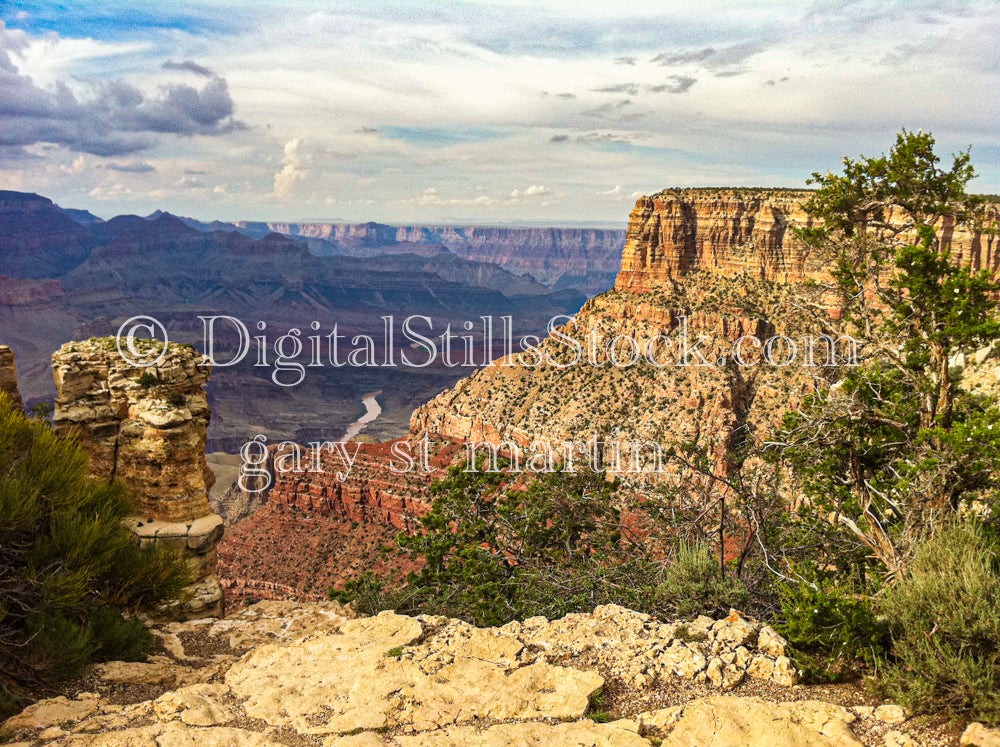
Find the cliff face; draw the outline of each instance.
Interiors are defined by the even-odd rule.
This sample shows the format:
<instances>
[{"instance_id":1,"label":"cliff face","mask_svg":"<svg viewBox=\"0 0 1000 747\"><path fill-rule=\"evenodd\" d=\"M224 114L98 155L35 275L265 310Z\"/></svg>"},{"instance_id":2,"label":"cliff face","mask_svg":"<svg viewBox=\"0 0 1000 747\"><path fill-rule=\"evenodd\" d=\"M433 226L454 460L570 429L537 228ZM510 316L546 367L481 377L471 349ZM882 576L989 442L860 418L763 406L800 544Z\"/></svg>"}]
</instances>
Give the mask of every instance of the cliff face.
<instances>
[{"instance_id":1,"label":"cliff face","mask_svg":"<svg viewBox=\"0 0 1000 747\"><path fill-rule=\"evenodd\" d=\"M222 593L218 577L216 547L223 531L223 519L211 511L206 494L214 478L206 463L205 448L210 413L204 388L211 370L191 347L171 345L164 351L160 343L138 341L152 357L162 352L161 360L145 368L125 362L113 338L97 338L66 344L53 355L53 376L57 389L53 425L56 435L77 437L83 450L90 456L90 474L100 479L121 479L139 500L140 514L128 522L139 543L168 545L182 550L196 578L185 612L191 615L217 615L222 613Z\"/></svg>"},{"instance_id":2,"label":"cliff face","mask_svg":"<svg viewBox=\"0 0 1000 747\"><path fill-rule=\"evenodd\" d=\"M836 377L851 351L842 345L830 367L827 346L818 335L833 332L833 300L803 281L827 277L826 270L793 235L792 227L812 225L800 206L808 193L691 190L668 191L639 199L631 215L616 288L587 302L573 323L560 331L582 346L582 360L569 366L569 343L551 336L539 348L552 362L534 366L534 356L515 356L492 363L414 412L411 422L411 435L432 431L449 437L497 444L508 442L525 448L533 443L554 444L598 438L628 452L630 442L651 442L665 446L682 442L701 444L721 461L737 440L748 434L766 435L811 391ZM938 229L951 243L956 261L1000 275L999 238L943 225ZM635 365L616 366L613 362L632 359L631 344L615 337L634 341L641 356ZM761 350L777 335L789 338L772 343L772 366L761 359ZM652 471L643 458L626 471ZM658 366L645 362L652 343ZM733 345L745 335L749 337L737 351Z\"/></svg>"},{"instance_id":3,"label":"cliff face","mask_svg":"<svg viewBox=\"0 0 1000 747\"><path fill-rule=\"evenodd\" d=\"M460 451L460 444L449 441L430 441L427 446L429 473L420 468L419 461L413 470L399 473L389 469L390 464L402 464L390 454L394 443L346 443L354 464L345 475L343 462L334 461L322 472L280 473L275 469L276 449L270 447L267 471L277 478L263 500L259 492L250 498L254 503L264 500L265 504L230 528L219 547L220 566L228 596L236 605L249 598L290 598L308 600L369 570L402 576L415 567L409 561L393 555L382 557L377 548L392 544L400 530L411 532L430 507L429 486ZM412 455L419 460L420 444L412 444Z\"/></svg>"},{"instance_id":4,"label":"cliff face","mask_svg":"<svg viewBox=\"0 0 1000 747\"><path fill-rule=\"evenodd\" d=\"M552 360L537 365L533 356L511 356L482 369L414 412L410 422L413 437L428 430L453 438L496 444L510 443L527 450L534 443L561 454L563 441L587 442L596 436L606 446L602 464L618 474L648 479L660 473L660 465L636 445L695 443L707 448L720 464L735 442L749 434L764 435L779 424L785 412L837 374L818 335L831 332L831 299L801 281L822 276L825 270L792 234L792 227L811 225L800 205L807 194L694 190L667 192L639 199L630 217L620 271L614 289L587 302L573 322L559 331L581 347L574 353L566 339L550 337L538 349ZM951 231L952 242L961 261L998 269L996 238ZM762 360L760 351L776 336L785 336L772 349L773 366ZM843 366L851 350L842 346L833 362ZM607 457L608 449L624 454L615 469Z\"/></svg>"},{"instance_id":5,"label":"cliff face","mask_svg":"<svg viewBox=\"0 0 1000 747\"><path fill-rule=\"evenodd\" d=\"M810 269L806 250L789 232L790 226L808 226L812 223L799 206L808 193L792 193L780 196L762 194L742 196L736 193L694 191L690 192L665 192L649 197L640 198L631 213L616 288L624 291L641 292L669 279L678 279L699 269L722 274L750 274L755 277L785 282L804 278Z\"/></svg>"},{"instance_id":6,"label":"cliff face","mask_svg":"<svg viewBox=\"0 0 1000 747\"><path fill-rule=\"evenodd\" d=\"M399 474L389 470L391 441L383 444L353 443L345 445L352 454L357 449L354 463L347 475L343 473L343 465L336 461L321 474L305 472L280 474L269 496L269 503L294 507L303 512L335 517L349 521L375 523L406 530L413 529L417 518L427 511L426 489L430 482L430 476L418 470Z\"/></svg>"},{"instance_id":7,"label":"cliff face","mask_svg":"<svg viewBox=\"0 0 1000 747\"><path fill-rule=\"evenodd\" d=\"M674 190L639 199L630 216L616 289L628 292L643 292L670 280L678 280L698 270L729 276L743 275L781 283L795 283L825 275L822 266L793 234L793 228L813 227L813 221L800 207L809 196L808 192L753 193L736 191ZM950 221L942 221L938 227L940 235L950 242L957 262L975 269L988 269L995 275L1000 274L1000 237L954 226Z\"/></svg>"},{"instance_id":8,"label":"cliff face","mask_svg":"<svg viewBox=\"0 0 1000 747\"><path fill-rule=\"evenodd\" d=\"M23 402L18 389L17 376L17 370L13 352L10 347L4 345L0 345L0 392L6 393L11 399L12 406L16 408L23 408Z\"/></svg>"},{"instance_id":9,"label":"cliff face","mask_svg":"<svg viewBox=\"0 0 1000 747\"><path fill-rule=\"evenodd\" d=\"M625 232L617 229L480 227L475 226L392 226L378 223L350 224L238 222L237 227L254 236L270 231L328 242L342 253L365 255L387 252L425 253L428 249L447 250L463 259L495 264L517 275L527 275L550 287L576 287L588 293L605 291L611 278L618 271Z\"/></svg>"}]
</instances>

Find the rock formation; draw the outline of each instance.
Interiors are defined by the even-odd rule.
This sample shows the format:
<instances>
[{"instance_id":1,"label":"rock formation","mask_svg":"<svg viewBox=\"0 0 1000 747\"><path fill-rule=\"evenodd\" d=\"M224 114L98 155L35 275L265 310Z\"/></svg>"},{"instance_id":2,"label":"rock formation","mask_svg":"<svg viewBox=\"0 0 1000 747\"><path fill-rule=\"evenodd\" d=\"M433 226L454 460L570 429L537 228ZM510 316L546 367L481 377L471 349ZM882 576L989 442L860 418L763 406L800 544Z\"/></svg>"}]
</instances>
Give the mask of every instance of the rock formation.
<instances>
[{"instance_id":1,"label":"rock formation","mask_svg":"<svg viewBox=\"0 0 1000 747\"><path fill-rule=\"evenodd\" d=\"M193 348L147 341L139 341L153 357L163 354L156 363L145 368L128 363L118 351L115 338L93 338L88 341L67 343L53 355L53 375L57 389L53 425L58 436L75 436L90 459L91 474L102 479L119 479L138 497L140 514L128 523L141 543L156 543L178 548L186 555L196 580L184 608L187 615L221 615L223 600L217 570L217 545L223 531L223 519L211 511L206 494L214 478L205 461L205 447L210 413L204 388L212 370Z\"/></svg>"},{"instance_id":2,"label":"rock formation","mask_svg":"<svg viewBox=\"0 0 1000 747\"><path fill-rule=\"evenodd\" d=\"M107 747L122 745L211 745L256 746L316 744L326 747L499 747L503 745L720 747L737 744L746 747L831 747L944 745L950 743L946 729L915 721L899 706L866 701L858 690L795 685L797 674L784 655L784 641L773 630L734 611L721 621L709 618L664 624L621 607L609 606L551 621L541 617L485 629L442 617L407 617L388 612L369 618L354 618L350 610L333 603L262 602L224 620L165 624L153 629L165 652L145 663L111 662L95 666L86 680L91 691L39 701L3 724L3 734L28 744ZM993 731L975 724L968 733L980 740L996 738Z\"/></svg>"},{"instance_id":3,"label":"rock formation","mask_svg":"<svg viewBox=\"0 0 1000 747\"><path fill-rule=\"evenodd\" d=\"M321 474L307 471L299 472L276 473L277 479L269 495L269 502L298 508L303 512L335 517L352 522L371 522L406 530L414 529L418 518L428 510L429 502L426 498L426 490L433 478L438 476L437 471L429 473L416 468L405 472L395 473L389 468L394 459L391 454L392 442L374 444L351 442L347 447L355 461L346 475L342 463L335 461Z\"/></svg>"},{"instance_id":4,"label":"rock formation","mask_svg":"<svg viewBox=\"0 0 1000 747\"><path fill-rule=\"evenodd\" d=\"M434 432L452 438L524 447L547 443L557 452L564 441L586 441L597 435L607 448L637 451L629 445L695 443L707 448L720 462L739 438L767 435L807 394L837 378L837 370L850 363L850 346L843 342L831 360L825 334L835 334L833 300L808 280L826 277L826 270L795 236L792 227L811 225L800 204L809 193L780 191L670 190L639 199L631 214L616 288L588 301L572 323L558 331L581 346L575 353L567 341L550 335L538 348L552 360L538 364L534 354L509 356L481 369L413 413L410 433ZM963 230L941 223L941 235L950 240L956 261L1000 276L1000 236ZM659 473L641 461L627 472L640 480ZM773 338L772 366L761 353ZM652 343L656 365L646 362Z\"/></svg>"},{"instance_id":5,"label":"rock formation","mask_svg":"<svg viewBox=\"0 0 1000 747\"><path fill-rule=\"evenodd\" d=\"M631 213L616 288L623 291L644 292L672 280L678 281L699 270L729 276L745 276L787 284L825 276L824 268L794 234L794 228L813 227L813 219L800 208L810 193L781 190L666 190L655 195L640 198ZM956 227L945 218L938 226L938 234L950 242L956 262L977 269L988 269L995 276L1000 275L1000 239L997 235Z\"/></svg>"},{"instance_id":6,"label":"rock formation","mask_svg":"<svg viewBox=\"0 0 1000 747\"><path fill-rule=\"evenodd\" d=\"M395 226L375 223L355 224L273 223L238 222L237 226L250 235L260 237L271 231L327 242L337 252L364 256L378 253L404 251L421 254L433 249L448 250L462 259L495 264L517 275L526 275L551 287L577 287L589 293L604 291L619 268L624 232L618 229L477 227L471 226Z\"/></svg>"},{"instance_id":7,"label":"rock formation","mask_svg":"<svg viewBox=\"0 0 1000 747\"><path fill-rule=\"evenodd\" d=\"M23 409L24 405L18 389L17 370L13 350L9 347L5 345L0 345L0 392L6 393L10 398L12 407Z\"/></svg>"},{"instance_id":8,"label":"rock formation","mask_svg":"<svg viewBox=\"0 0 1000 747\"><path fill-rule=\"evenodd\" d=\"M374 444L353 442L346 445L354 461L349 474L339 474L344 464L334 461L321 473L306 471L281 473L274 468L279 449L270 446L266 468L275 479L266 496L266 504L231 527L219 547L220 570L227 590L227 599L237 607L246 599L310 599L372 570L382 575L403 576L415 568L412 562L390 554L383 558L378 549L393 543L400 530L412 531L430 507L427 489L461 448L460 444L449 442L428 442L431 472L426 472L417 464L408 472L391 471L393 442ZM225 498L215 503L229 507L248 505L237 495L231 501ZM412 454L419 455L420 444L414 444Z\"/></svg>"}]
</instances>

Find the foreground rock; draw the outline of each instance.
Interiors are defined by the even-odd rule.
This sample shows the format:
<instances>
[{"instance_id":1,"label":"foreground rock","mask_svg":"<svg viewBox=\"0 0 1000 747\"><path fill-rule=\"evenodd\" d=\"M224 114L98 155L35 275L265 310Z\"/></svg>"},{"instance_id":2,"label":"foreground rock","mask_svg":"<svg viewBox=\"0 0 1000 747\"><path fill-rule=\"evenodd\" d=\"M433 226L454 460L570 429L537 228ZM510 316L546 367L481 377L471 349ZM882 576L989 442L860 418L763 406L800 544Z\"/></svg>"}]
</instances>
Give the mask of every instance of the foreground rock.
<instances>
[{"instance_id":1,"label":"foreground rock","mask_svg":"<svg viewBox=\"0 0 1000 747\"><path fill-rule=\"evenodd\" d=\"M127 522L140 544L163 546L179 549L191 569L193 581L181 609L170 612L172 616L196 618L223 614L223 593L218 573L217 546L223 533L223 518L212 512L207 495L215 479L204 456L210 412L205 387L212 369L192 347L139 339L139 350L129 352L127 346L113 338L93 338L66 344L52 356L53 376L57 390L52 424L57 435L76 437L89 458L91 475L99 479L119 479L138 497L140 514ZM133 360L139 352L145 359Z\"/></svg>"},{"instance_id":2,"label":"foreground rock","mask_svg":"<svg viewBox=\"0 0 1000 747\"><path fill-rule=\"evenodd\" d=\"M441 747L511 745L602 745L620 747L659 744L675 747L739 745L847 747L895 744L947 744L911 740L908 721L888 727L871 706L851 708L810 698L799 688L783 688L772 679L785 657L785 642L772 630L735 612L720 621L705 617L686 623L661 624L644 615L611 605L552 621L540 617L483 630L457 620L427 616L409 617L387 612L368 618L355 618L349 609L334 603L301 604L267 601L223 620L210 619L164 624L154 630L163 650L145 663L111 662L93 667L76 696L42 700L5 722L0 739L22 744L169 747L175 745L319 745L323 747ZM762 682L769 697L717 693L737 682ZM751 679L766 670L770 681Z\"/></svg>"}]
</instances>

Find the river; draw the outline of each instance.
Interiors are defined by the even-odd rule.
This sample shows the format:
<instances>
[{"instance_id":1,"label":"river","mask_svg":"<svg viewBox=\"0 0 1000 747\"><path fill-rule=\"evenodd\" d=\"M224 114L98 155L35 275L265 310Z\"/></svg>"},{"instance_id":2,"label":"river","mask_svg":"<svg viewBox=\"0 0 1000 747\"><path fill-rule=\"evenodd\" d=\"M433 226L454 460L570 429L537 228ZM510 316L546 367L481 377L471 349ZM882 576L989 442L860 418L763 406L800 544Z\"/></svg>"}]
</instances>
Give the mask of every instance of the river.
<instances>
[{"instance_id":1,"label":"river","mask_svg":"<svg viewBox=\"0 0 1000 747\"><path fill-rule=\"evenodd\" d=\"M363 395L362 403L366 409L363 415L349 426L346 432L339 440L339 442L346 442L357 436L366 426L377 419L382 414L382 409L375 398L383 392L380 390Z\"/></svg>"}]
</instances>

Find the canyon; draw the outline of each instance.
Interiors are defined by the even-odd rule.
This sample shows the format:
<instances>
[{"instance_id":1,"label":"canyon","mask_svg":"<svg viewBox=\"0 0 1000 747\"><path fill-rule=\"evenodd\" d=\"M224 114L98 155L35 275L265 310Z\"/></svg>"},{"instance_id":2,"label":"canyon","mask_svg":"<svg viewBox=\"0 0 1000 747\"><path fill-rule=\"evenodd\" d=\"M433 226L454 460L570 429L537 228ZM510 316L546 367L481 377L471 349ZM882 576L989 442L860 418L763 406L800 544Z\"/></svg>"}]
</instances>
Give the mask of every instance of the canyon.
<instances>
[{"instance_id":1,"label":"canyon","mask_svg":"<svg viewBox=\"0 0 1000 747\"><path fill-rule=\"evenodd\" d=\"M304 239L269 231L254 238L225 223L204 224L164 213L99 220L88 214L62 209L43 196L0 191L0 339L18 353L22 393L29 407L53 398L48 356L66 341L116 334L122 322L136 315L151 315L163 323L173 341L205 346L201 316L233 316L252 328L260 321L267 325L271 342L292 329L307 330L315 320L328 335L335 324L346 340L360 334L381 338L384 316L394 316L398 336L403 319L416 314L432 319L434 336L482 317L515 316L520 334L543 331L552 316L575 311L586 296L577 286L550 287L527 275L517 275L490 261L491 251L481 240L478 245L486 261L464 259L439 244L421 244L427 252L408 251L418 244L395 245L399 251L366 250L365 256L313 254ZM405 435L412 409L469 372L437 362L423 368L352 366L317 369L299 386L284 389L253 363L261 351L255 347L239 365L217 367L207 393L216 413L209 430L210 451L233 451L261 431L274 440L335 439L361 415L360 398L367 392L382 390L382 414L367 431L380 439ZM535 259L558 265L583 238L548 234L549 248ZM234 329L221 324L216 346L224 362L241 342ZM506 238L506 247L527 246L527 235ZM477 361L496 354L477 340Z\"/></svg>"},{"instance_id":2,"label":"canyon","mask_svg":"<svg viewBox=\"0 0 1000 747\"><path fill-rule=\"evenodd\" d=\"M545 285L556 289L577 288L589 296L607 290L618 271L625 232L617 229L582 228L447 226L392 226L383 224L267 223L237 222L235 226L253 237L273 232L304 238L317 253L368 256L383 253L411 252L428 255L446 251L466 260L494 264L518 276L528 276Z\"/></svg>"},{"instance_id":3,"label":"canyon","mask_svg":"<svg viewBox=\"0 0 1000 747\"><path fill-rule=\"evenodd\" d=\"M633 444L698 445L724 470L727 456L743 439L767 437L788 409L837 377L837 367L800 360L789 366L733 365L733 342L745 336L762 342L778 334L799 341L834 331L832 301L810 280L823 279L825 269L795 237L794 227L810 225L800 205L808 192L734 190L669 190L638 200L631 214L614 288L584 302L576 317L537 347L552 360L536 366L509 355L461 379L466 370L411 371L331 369L326 377L308 377L298 398L237 369L217 368L206 389L214 414L207 438L208 451L234 450L255 433L268 433L270 485L236 486L240 459L219 454L227 482L212 489L212 507L231 526L218 548L221 581L232 591L234 608L256 598L314 598L373 567L398 571L372 552L402 530L410 532L429 507L428 487L460 453L463 442L488 443L507 451L599 438L607 454ZM166 214L149 220L133 217L93 225L111 239L93 246L88 257L58 279L8 280L7 322L21 309L46 312L20 315L22 341L71 296L116 314L83 326L53 324L39 339L108 327L131 308L122 302L127 292L146 299L165 295L211 311L220 299L249 308L253 298L268 298L276 316L286 309L315 311L314 301L343 315L344 287L352 309L418 308L445 293L454 310L464 303L502 306L512 300L491 290L464 288L459 295L440 278L388 269L398 260L424 262L422 255L314 258L300 241L273 232L256 239L241 234L196 229ZM278 473L273 462L280 441L336 440L363 415L362 396L380 390L381 415L368 425L350 474ZM674 338L689 335L708 365L609 365L616 338L629 337L643 347L653 340ZM947 230L958 261L1000 275L997 235ZM360 249L408 237L370 224L317 233ZM432 470L397 473L388 468L394 443L403 438L416 453L423 438L430 438ZM670 477L654 464L640 463L618 475L636 488ZM999 381L993 355L971 365L968 379L989 390ZM39 197L32 208L66 236L66 215ZM596 358L573 363L568 338L595 342ZM553 312L550 294L518 295L518 304L534 298L540 312ZM159 311L182 340L183 323L169 308ZM18 350L22 381L35 364ZM171 269L181 255L197 270ZM94 290L99 277L113 277L112 287ZM283 429L305 413L305 424Z\"/></svg>"},{"instance_id":4,"label":"canyon","mask_svg":"<svg viewBox=\"0 0 1000 747\"><path fill-rule=\"evenodd\" d=\"M780 334L799 342L835 331L833 301L809 279L825 278L825 268L805 250L791 229L809 224L800 204L808 193L722 190L671 190L639 199L631 214L621 266L614 288L588 301L561 333L580 341L597 340L600 353L593 366L586 358L567 366L572 351L565 340L552 335L538 347L552 356L552 364L526 365L515 357L496 360L414 410L407 439L414 445L428 433L435 437L439 475L455 456L455 444L471 441L513 451L545 444L558 451L564 441L588 441L597 435L608 455L618 446L626 455L631 444L657 444L664 450L689 443L703 448L723 473L732 449L747 438L764 439L807 395L837 380L839 365L829 366L822 344L811 362L802 356L789 366L737 365L733 358L733 343L746 336L763 342ZM379 526L406 529L428 508L424 475L396 475L387 469L387 445L360 444L365 467L346 482L318 474L276 475L276 485L260 504L268 504L223 542L228 574L245 582L271 574L268 558L249 550L249 535L266 534L279 546L296 542L288 512L296 513L302 522L376 522ZM683 331L711 365L610 365L606 354L615 339L624 335L644 346L656 338L676 339ZM1000 246L997 235L954 230L947 232L958 260L1000 277ZM1000 374L994 353L985 354L967 372L968 381L997 392ZM617 475L636 489L672 477L646 461ZM275 562L285 584L313 594L323 591L286 561ZM338 560L321 575L326 584L338 562L346 579L356 577L356 567ZM840 348L833 360L843 366L848 351ZM241 558L253 555L253 569ZM381 464L373 455L385 449Z\"/></svg>"},{"instance_id":5,"label":"canyon","mask_svg":"<svg viewBox=\"0 0 1000 747\"><path fill-rule=\"evenodd\" d=\"M41 701L5 722L4 734L31 744L319 744L335 747L535 743L539 744L666 745L714 744L914 747L918 744L989 744L1000 735L979 723L958 730L916 721L899 705L870 700L856 687L802 686L780 634L734 609L725 617L665 622L612 605L550 621L540 616L489 629L442 617L384 614L361 619L348 607L322 601L326 590L368 572L400 576L415 568L378 549L414 528L430 507L430 485L476 441L506 452L601 437L603 467L618 471L609 455L631 443L702 446L720 468L743 438L764 437L807 395L837 379L837 370L807 359L785 367L733 360L736 340L801 339L836 332L836 307L815 280L828 276L790 229L807 223L799 207L803 195L672 190L639 200L632 214L615 287L585 302L575 318L538 345L551 359L534 365L518 354L495 360L413 410L405 436L379 442L366 436L342 444L353 456L348 469L280 471L277 464L293 444L268 443L258 463L266 474L215 493L207 459L210 375L194 347L142 343L164 359L148 369L122 361L112 337L66 343L52 357L56 433L79 437L96 477L120 477L140 495L143 513L128 524L140 542L182 543L201 575L185 617L221 617L223 589L231 617L154 625L163 651L145 663L109 662L93 668L85 690ZM102 247L55 284L46 279L11 298L24 305L74 292L112 256L139 256L130 240ZM969 389L995 395L1000 389L1000 347L995 345L955 361ZM958 261L1000 276L997 239L994 235L955 231L949 233ZM282 263L302 261L301 246L276 236L226 239L234 253L272 252ZM617 339L627 337L660 355L660 361L614 366ZM704 363L667 359L678 351L657 344L690 334ZM0 345L0 387L12 394L18 390L13 351ZM663 476L645 465L616 474L640 490ZM415 470L388 469L403 443L418 457ZM573 339L594 342L594 359L572 362ZM189 251L198 256L203 240L185 233ZM215 454L232 481L239 466Z\"/></svg>"}]
</instances>

